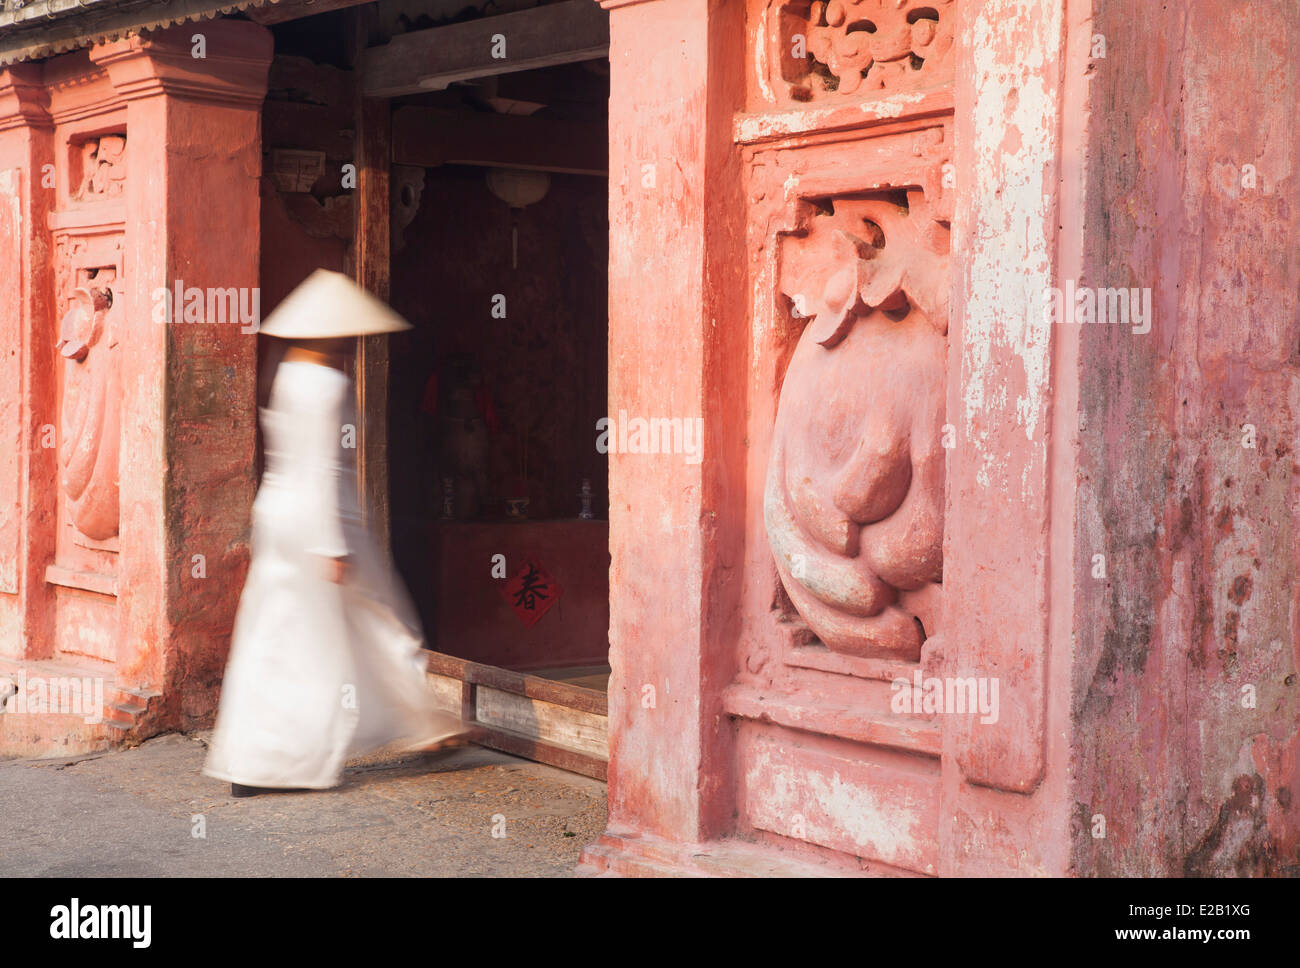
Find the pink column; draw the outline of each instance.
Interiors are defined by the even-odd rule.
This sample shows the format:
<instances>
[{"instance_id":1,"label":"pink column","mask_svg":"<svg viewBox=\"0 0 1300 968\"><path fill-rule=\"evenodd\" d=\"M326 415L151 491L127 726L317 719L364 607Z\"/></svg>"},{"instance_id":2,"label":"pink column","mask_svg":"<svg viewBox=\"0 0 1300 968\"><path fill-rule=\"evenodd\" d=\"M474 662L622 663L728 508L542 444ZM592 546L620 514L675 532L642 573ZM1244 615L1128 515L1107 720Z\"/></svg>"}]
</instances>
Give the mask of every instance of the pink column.
<instances>
[{"instance_id":1,"label":"pink column","mask_svg":"<svg viewBox=\"0 0 1300 968\"><path fill-rule=\"evenodd\" d=\"M1072 30L1067 55L1073 70L1066 72L1060 53L1066 38L1064 4L1058 0L1019 3L1000 0L967 0L957 6L960 19L955 111L958 202L952 247L954 262L948 410L957 438L949 457L945 566L946 648L950 675L998 678L1000 707L996 723L968 714L945 734L942 872L952 874L1063 874L1068 860L1069 654L1071 541L1076 380L1068 364L1078 332L1045 321L1042 293L1063 284L1062 263L1079 259L1078 222L1061 198L1077 198L1080 169L1075 162L1062 173L1062 159L1084 149L1078 140L1063 145L1062 131L1079 132L1062 99L1081 99L1088 34Z\"/></svg>"},{"instance_id":2,"label":"pink column","mask_svg":"<svg viewBox=\"0 0 1300 968\"><path fill-rule=\"evenodd\" d=\"M1092 9L1056 0L749 1L745 14L667 1L611 5L611 415L672 416L699 405L707 429L704 462L695 469L627 453L611 460L612 644L610 831L584 854L584 871L738 873L814 872L952 875L1277 874L1295 870L1300 827L1296 417L1300 392L1294 257L1294 140L1286 123L1298 73L1278 56L1297 31L1284 26L1261 48L1256 19L1227 19L1211 0L1158 10L1135 0ZM971 683L997 685L995 710L898 705L897 683L925 679L947 697ZM1084 290L1122 318L1052 318L1049 297L1077 306Z\"/></svg>"},{"instance_id":3,"label":"pink column","mask_svg":"<svg viewBox=\"0 0 1300 968\"><path fill-rule=\"evenodd\" d=\"M708 5L688 0L604 4L611 10L609 412L614 419L703 418L703 461L693 464L686 454L610 454L611 641L609 830L620 849L635 850L641 839L693 842L722 828L730 819L730 731L718 699L733 667L739 585L731 574L743 539L743 372L733 361L743 354L743 307L734 282L743 276L739 165L729 126L742 91L743 4Z\"/></svg>"},{"instance_id":4,"label":"pink column","mask_svg":"<svg viewBox=\"0 0 1300 968\"><path fill-rule=\"evenodd\" d=\"M260 26L231 20L180 27L95 47L91 59L107 70L116 94L125 103L129 158L126 185L127 248L124 271L129 282L123 337L130 350L122 380L121 548L118 581L119 680L164 692L163 726L184 726L211 714L247 559L248 517L254 490L256 338L251 326L209 318L209 292L231 290L249 306L258 285L259 237L260 111L272 49L270 33ZM202 322L194 322L176 305L172 324L159 324L159 299L174 295L176 284L203 294Z\"/></svg>"},{"instance_id":5,"label":"pink column","mask_svg":"<svg viewBox=\"0 0 1300 968\"><path fill-rule=\"evenodd\" d=\"M610 831L585 854L586 869L926 873L1063 873L1069 853L1068 653L1053 652L1049 630L1070 627L1070 584L1050 586L1052 561L1069 562L1073 455L1050 445L1072 430L1070 377L1050 383L1055 353L1068 361L1072 340L1042 323L1041 292L1060 281L1059 259L1078 258L1079 239L1058 236L1061 101L1070 97L1058 53L1067 34L1060 0L1024 5L996 0L890 6L871 37L852 32L862 4L815 7L769 0L719 9L665 1L611 6L611 415L679 416L683 399L703 408L705 457L697 469L630 453L611 459L611 700ZM896 709L894 684L911 678L999 680L1000 716Z\"/></svg>"},{"instance_id":6,"label":"pink column","mask_svg":"<svg viewBox=\"0 0 1300 968\"><path fill-rule=\"evenodd\" d=\"M53 198L52 163L52 123L40 64L23 64L0 71L0 288L5 294L0 307L0 413L0 654L17 658L46 658L52 648L50 594L43 572L53 553L53 534L49 525L54 513L54 491L46 483L54 478L54 453L49 432L57 422L54 413L54 366L50 342L43 337L50 307L51 276L49 231L45 219Z\"/></svg>"}]
</instances>

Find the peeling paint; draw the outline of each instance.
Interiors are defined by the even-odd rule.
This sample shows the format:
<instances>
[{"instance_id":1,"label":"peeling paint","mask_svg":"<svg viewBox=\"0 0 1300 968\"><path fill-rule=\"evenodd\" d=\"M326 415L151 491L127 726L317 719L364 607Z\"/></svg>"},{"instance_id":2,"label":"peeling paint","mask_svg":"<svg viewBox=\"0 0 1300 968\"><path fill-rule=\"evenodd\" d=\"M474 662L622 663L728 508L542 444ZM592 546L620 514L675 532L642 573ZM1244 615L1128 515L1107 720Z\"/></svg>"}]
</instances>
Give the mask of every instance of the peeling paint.
<instances>
[{"instance_id":1,"label":"peeling paint","mask_svg":"<svg viewBox=\"0 0 1300 968\"><path fill-rule=\"evenodd\" d=\"M1045 409L1051 328L1042 314L1042 293L1052 285L1050 245L1054 237L1047 180L1055 166L1058 107L1044 77L1044 53L1040 48L1009 45L1000 37L1015 15L1026 16L1020 5L1008 1L985 4L973 27L972 50L975 66L975 164L970 196L980 200L978 221L972 228L963 364L966 380L963 391L967 437L982 447L988 440L979 429L980 415L988 403L988 382L996 373L990 366L990 346L998 342L1012 347L1023 364L1024 385L1017 397L1017 416L1028 441L1033 441ZM1060 30L1060 6L1052 2L1033 3L1042 19L1044 35L1051 36ZM1015 155L1006 150L1003 137L1008 124L1026 132Z\"/></svg>"}]
</instances>

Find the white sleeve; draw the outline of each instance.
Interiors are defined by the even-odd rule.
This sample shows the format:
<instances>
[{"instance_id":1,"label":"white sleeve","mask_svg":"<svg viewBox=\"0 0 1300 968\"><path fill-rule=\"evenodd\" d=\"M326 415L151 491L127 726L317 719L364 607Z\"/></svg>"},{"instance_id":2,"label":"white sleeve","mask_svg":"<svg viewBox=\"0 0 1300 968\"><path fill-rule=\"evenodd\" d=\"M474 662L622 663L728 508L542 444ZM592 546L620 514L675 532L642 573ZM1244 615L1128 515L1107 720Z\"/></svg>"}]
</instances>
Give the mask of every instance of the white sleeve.
<instances>
[{"instance_id":1,"label":"white sleeve","mask_svg":"<svg viewBox=\"0 0 1300 968\"><path fill-rule=\"evenodd\" d=\"M344 431L345 395L350 389L350 382L345 379L330 382L319 398L318 407L302 420L302 431L309 439L302 441L303 455L312 464L307 478L314 482L312 500L319 509L319 529L306 551L311 554L334 558L346 557L353 552L347 542L341 509L345 506L342 489L353 484L351 476L345 473L342 449Z\"/></svg>"}]
</instances>

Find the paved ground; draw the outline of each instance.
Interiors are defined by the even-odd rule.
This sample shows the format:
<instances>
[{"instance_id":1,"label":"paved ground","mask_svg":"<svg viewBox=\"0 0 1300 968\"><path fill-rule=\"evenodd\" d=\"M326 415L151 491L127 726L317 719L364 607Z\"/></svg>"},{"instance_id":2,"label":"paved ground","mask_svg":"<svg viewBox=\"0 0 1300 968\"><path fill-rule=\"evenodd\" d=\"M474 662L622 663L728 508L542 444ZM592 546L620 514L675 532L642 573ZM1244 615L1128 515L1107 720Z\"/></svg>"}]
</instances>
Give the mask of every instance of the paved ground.
<instances>
[{"instance_id":1,"label":"paved ground","mask_svg":"<svg viewBox=\"0 0 1300 968\"><path fill-rule=\"evenodd\" d=\"M271 794L236 800L229 796L229 786L199 773L205 752L204 734L161 736L137 748L70 759L0 761L0 876L571 876L583 846L600 836L605 822L605 784L476 746L432 755L399 757L349 766L342 787L323 792Z\"/></svg>"}]
</instances>

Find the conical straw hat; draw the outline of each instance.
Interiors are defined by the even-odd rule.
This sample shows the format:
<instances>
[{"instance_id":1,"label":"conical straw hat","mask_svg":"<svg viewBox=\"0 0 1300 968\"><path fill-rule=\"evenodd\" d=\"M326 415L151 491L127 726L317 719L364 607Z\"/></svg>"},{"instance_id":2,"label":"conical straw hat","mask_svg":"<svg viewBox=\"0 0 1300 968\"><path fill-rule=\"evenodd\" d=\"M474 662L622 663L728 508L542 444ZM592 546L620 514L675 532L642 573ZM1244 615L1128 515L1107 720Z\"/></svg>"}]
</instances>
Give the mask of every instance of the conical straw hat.
<instances>
[{"instance_id":1,"label":"conical straw hat","mask_svg":"<svg viewBox=\"0 0 1300 968\"><path fill-rule=\"evenodd\" d=\"M379 334L411 329L412 325L378 299L358 286L344 274L323 269L318 269L287 296L260 327L260 332L276 337L294 339L315 339Z\"/></svg>"}]
</instances>

